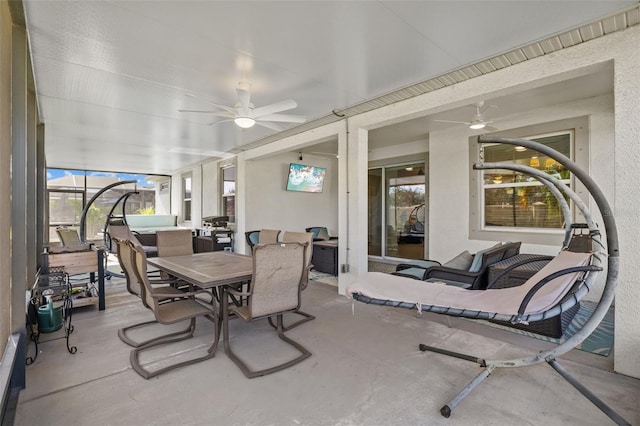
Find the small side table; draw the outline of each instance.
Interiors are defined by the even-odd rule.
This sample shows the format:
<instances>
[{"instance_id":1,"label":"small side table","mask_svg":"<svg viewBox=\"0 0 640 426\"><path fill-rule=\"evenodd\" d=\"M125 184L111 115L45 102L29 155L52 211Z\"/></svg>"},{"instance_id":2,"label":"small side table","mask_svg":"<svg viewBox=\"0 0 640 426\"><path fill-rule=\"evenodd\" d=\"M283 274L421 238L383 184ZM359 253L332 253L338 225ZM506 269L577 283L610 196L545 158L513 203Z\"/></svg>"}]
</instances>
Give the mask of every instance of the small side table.
<instances>
[{"instance_id":1,"label":"small side table","mask_svg":"<svg viewBox=\"0 0 640 426\"><path fill-rule=\"evenodd\" d=\"M221 251L225 250L233 251L233 238L234 230L223 228L209 228L207 229L198 229L196 232L197 236L196 237L195 252L200 252Z\"/></svg>"},{"instance_id":2,"label":"small side table","mask_svg":"<svg viewBox=\"0 0 640 426\"><path fill-rule=\"evenodd\" d=\"M313 243L312 263L316 271L327 273L337 276L338 274L338 240L318 241Z\"/></svg>"}]
</instances>

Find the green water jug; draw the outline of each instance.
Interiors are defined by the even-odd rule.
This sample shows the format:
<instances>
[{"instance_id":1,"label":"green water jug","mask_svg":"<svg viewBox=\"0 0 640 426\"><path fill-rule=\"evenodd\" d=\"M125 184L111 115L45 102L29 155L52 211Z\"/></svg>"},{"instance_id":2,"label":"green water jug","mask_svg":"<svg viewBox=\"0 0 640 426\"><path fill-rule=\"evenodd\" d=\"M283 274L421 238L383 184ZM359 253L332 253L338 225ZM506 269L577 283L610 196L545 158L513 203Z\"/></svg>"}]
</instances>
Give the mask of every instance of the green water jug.
<instances>
[{"instance_id":1,"label":"green water jug","mask_svg":"<svg viewBox=\"0 0 640 426\"><path fill-rule=\"evenodd\" d=\"M49 333L54 332L58 330L62 327L63 323L62 318L62 306L54 307L53 301L49 299L47 304L42 306L38 308L38 328L39 332L44 333Z\"/></svg>"}]
</instances>

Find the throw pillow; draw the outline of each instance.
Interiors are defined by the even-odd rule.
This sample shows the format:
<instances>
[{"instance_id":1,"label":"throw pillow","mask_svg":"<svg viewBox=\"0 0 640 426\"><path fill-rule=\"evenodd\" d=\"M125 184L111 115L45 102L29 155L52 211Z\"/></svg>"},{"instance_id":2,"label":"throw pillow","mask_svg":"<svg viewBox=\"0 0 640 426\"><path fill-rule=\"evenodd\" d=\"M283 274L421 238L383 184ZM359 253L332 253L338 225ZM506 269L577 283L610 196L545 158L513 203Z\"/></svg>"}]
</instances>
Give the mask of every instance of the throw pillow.
<instances>
[{"instance_id":1,"label":"throw pillow","mask_svg":"<svg viewBox=\"0 0 640 426\"><path fill-rule=\"evenodd\" d=\"M324 241L326 241L330 239L330 236L329 236L327 231L326 228L320 228L316 237L316 239Z\"/></svg>"},{"instance_id":2,"label":"throw pillow","mask_svg":"<svg viewBox=\"0 0 640 426\"><path fill-rule=\"evenodd\" d=\"M475 255L472 263L468 270L470 272L479 272L482 264L483 257L485 253L494 249L502 246L502 243L498 242L498 243L491 247L478 251Z\"/></svg>"},{"instance_id":3,"label":"throw pillow","mask_svg":"<svg viewBox=\"0 0 640 426\"><path fill-rule=\"evenodd\" d=\"M443 264L443 266L455 269L468 271L473 261L473 256L466 250L447 262Z\"/></svg>"}]
</instances>

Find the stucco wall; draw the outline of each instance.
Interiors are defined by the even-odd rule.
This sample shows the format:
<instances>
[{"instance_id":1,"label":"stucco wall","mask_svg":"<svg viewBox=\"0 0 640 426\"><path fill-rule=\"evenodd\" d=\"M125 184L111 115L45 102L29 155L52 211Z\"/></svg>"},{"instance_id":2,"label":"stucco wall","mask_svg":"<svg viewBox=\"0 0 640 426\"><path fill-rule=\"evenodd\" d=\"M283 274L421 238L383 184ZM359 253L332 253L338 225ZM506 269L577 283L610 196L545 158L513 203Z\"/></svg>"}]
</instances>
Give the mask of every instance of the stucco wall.
<instances>
[{"instance_id":1,"label":"stucco wall","mask_svg":"<svg viewBox=\"0 0 640 426\"><path fill-rule=\"evenodd\" d=\"M615 199L609 201L613 206L619 232L621 264L616 301L615 330L615 370L621 373L640 378L640 298L640 286L637 281L640 274L640 263L637 258L640 253L640 218L638 182L640 165L640 27L636 26L624 32L618 40L604 40L602 48L612 50L616 53L615 94L615 145L613 150L607 150L605 155L615 157L614 173Z\"/></svg>"},{"instance_id":2,"label":"stucco wall","mask_svg":"<svg viewBox=\"0 0 640 426\"><path fill-rule=\"evenodd\" d=\"M301 161L297 153L288 152L271 157L246 162L246 207L245 211L246 219L245 224L247 230L251 230L264 228L297 231L304 231L305 227L316 226L326 226L329 230L330 235L338 235L338 193L337 160L331 157L305 154ZM308 164L327 168L327 174L322 193L311 193L287 191L286 186L287 176L290 163Z\"/></svg>"}]
</instances>

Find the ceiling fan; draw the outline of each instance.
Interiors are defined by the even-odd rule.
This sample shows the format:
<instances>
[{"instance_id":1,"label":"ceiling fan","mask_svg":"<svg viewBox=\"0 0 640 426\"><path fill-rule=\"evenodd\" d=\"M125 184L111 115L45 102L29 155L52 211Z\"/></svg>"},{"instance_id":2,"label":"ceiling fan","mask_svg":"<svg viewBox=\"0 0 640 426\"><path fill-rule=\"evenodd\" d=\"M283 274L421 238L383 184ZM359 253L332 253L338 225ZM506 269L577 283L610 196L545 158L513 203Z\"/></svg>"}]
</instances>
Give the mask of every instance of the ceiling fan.
<instances>
[{"instance_id":1,"label":"ceiling fan","mask_svg":"<svg viewBox=\"0 0 640 426\"><path fill-rule=\"evenodd\" d=\"M476 110L476 113L473 117L471 121L467 121L465 122L461 121L439 120L434 120L432 121L440 122L453 123L466 124L470 129L474 130L478 130L483 129L489 131L495 131L499 129L487 125L493 123L493 121L487 121L484 114L489 108L497 106L489 105L485 106L483 100L474 104L473 106Z\"/></svg>"},{"instance_id":2,"label":"ceiling fan","mask_svg":"<svg viewBox=\"0 0 640 426\"><path fill-rule=\"evenodd\" d=\"M227 118L227 120L218 121L212 124L232 121L239 127L245 129L250 128L257 124L275 131L281 131L285 128L274 122L301 123L306 122L306 117L298 115L284 114L280 113L297 107L297 103L290 99L256 108L252 102L251 104L250 84L246 82L240 82L236 90L237 96L237 103L232 107L205 100L208 103L222 110L194 110L180 109L179 112L188 113L198 113L214 115L214 116Z\"/></svg>"}]
</instances>

